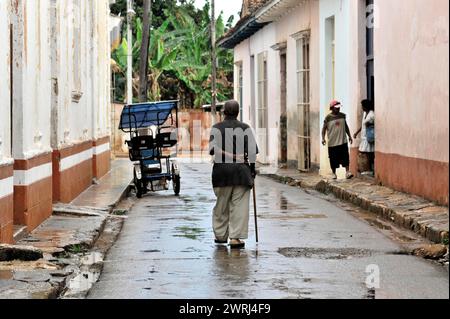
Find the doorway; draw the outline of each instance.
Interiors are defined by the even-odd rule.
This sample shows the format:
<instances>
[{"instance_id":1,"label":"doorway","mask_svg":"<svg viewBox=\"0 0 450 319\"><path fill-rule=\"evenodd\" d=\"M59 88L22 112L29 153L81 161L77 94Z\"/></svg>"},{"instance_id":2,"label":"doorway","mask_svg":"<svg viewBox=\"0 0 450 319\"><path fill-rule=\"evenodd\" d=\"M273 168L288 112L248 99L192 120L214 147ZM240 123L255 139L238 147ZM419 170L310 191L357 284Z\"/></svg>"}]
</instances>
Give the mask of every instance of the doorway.
<instances>
[{"instance_id":1,"label":"doorway","mask_svg":"<svg viewBox=\"0 0 450 319\"><path fill-rule=\"evenodd\" d=\"M375 11L374 0L366 0L366 63L367 99L371 101L375 107L375 84L374 61L375 63L374 54L374 39L375 17ZM372 172L371 177L375 177L375 153L374 151L373 156L369 157L369 171Z\"/></svg>"},{"instance_id":2,"label":"doorway","mask_svg":"<svg viewBox=\"0 0 450 319\"><path fill-rule=\"evenodd\" d=\"M263 52L258 55L258 79L257 83L258 89L258 98L257 123L258 121L257 130L257 134L259 138L260 154L261 155L260 159L262 163L267 164L268 159L269 155L268 138L268 72L267 53Z\"/></svg>"},{"instance_id":3,"label":"doorway","mask_svg":"<svg viewBox=\"0 0 450 319\"><path fill-rule=\"evenodd\" d=\"M298 153L299 151L298 168L301 171L309 171L311 168L311 138L310 115L310 33L308 31L301 33L297 40L297 99L298 121Z\"/></svg>"},{"instance_id":4,"label":"doorway","mask_svg":"<svg viewBox=\"0 0 450 319\"><path fill-rule=\"evenodd\" d=\"M280 125L279 136L280 140L279 145L280 148L279 153L279 161L280 167L286 167L287 161L287 59L286 48L280 52L280 107Z\"/></svg>"},{"instance_id":5,"label":"doorway","mask_svg":"<svg viewBox=\"0 0 450 319\"><path fill-rule=\"evenodd\" d=\"M366 21L366 62L367 84L367 98L373 102L375 102L375 89L374 66L374 21ZM366 0L366 19L370 20L374 19L374 0Z\"/></svg>"},{"instance_id":6,"label":"doorway","mask_svg":"<svg viewBox=\"0 0 450 319\"><path fill-rule=\"evenodd\" d=\"M255 57L253 54L250 58L250 69L251 75L250 73L251 79L250 78L251 84L251 96L250 115L250 119L252 126L252 127L256 129L256 90L255 83L256 79L255 72Z\"/></svg>"}]
</instances>

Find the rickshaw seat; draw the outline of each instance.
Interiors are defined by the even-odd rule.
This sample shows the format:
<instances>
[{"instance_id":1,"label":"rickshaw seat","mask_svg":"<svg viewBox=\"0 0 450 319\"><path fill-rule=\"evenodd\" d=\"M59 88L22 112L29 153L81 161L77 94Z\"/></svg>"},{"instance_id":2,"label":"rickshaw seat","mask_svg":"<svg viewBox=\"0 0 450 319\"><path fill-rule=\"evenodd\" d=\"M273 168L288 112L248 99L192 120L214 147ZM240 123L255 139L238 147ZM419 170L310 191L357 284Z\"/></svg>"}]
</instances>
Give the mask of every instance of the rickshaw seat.
<instances>
[{"instance_id":1,"label":"rickshaw seat","mask_svg":"<svg viewBox=\"0 0 450 319\"><path fill-rule=\"evenodd\" d=\"M155 147L155 142L153 136L149 135L145 135L147 136L137 136L132 138L131 141L127 141L128 145L135 150L152 149Z\"/></svg>"},{"instance_id":2,"label":"rickshaw seat","mask_svg":"<svg viewBox=\"0 0 450 319\"><path fill-rule=\"evenodd\" d=\"M142 150L141 152L141 156L148 159L143 160L143 164L146 165L155 165L160 163L159 159L157 159L160 155L158 149L149 149L145 150Z\"/></svg>"},{"instance_id":3,"label":"rickshaw seat","mask_svg":"<svg viewBox=\"0 0 450 319\"><path fill-rule=\"evenodd\" d=\"M175 146L177 143L178 142L176 138L174 140L172 132L163 132L165 133L161 133L157 134L155 141L157 147L165 148L169 148Z\"/></svg>"}]
</instances>

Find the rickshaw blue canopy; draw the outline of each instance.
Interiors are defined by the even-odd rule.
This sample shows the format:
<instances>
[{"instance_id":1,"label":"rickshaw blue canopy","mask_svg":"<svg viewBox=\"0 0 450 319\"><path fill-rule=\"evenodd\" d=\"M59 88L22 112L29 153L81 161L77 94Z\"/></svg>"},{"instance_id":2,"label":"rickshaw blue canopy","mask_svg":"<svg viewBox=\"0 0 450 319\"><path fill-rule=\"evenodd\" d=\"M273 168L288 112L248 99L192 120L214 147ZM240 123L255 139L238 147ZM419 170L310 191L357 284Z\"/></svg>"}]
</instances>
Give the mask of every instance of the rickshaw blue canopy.
<instances>
[{"instance_id":1,"label":"rickshaw blue canopy","mask_svg":"<svg viewBox=\"0 0 450 319\"><path fill-rule=\"evenodd\" d=\"M153 102L136 104L126 105L122 111L119 129L124 130L130 130L149 127L154 126L160 126L164 124L172 113L172 111L177 109L178 101L163 101L159 102Z\"/></svg>"}]
</instances>

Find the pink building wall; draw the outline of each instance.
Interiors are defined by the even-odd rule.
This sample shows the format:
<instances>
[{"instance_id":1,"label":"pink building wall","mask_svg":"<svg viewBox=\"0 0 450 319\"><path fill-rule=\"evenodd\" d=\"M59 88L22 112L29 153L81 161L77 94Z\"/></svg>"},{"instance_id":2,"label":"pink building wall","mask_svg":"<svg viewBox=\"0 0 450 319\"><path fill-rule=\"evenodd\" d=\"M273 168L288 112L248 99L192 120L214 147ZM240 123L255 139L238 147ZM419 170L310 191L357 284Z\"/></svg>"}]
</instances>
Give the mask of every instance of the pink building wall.
<instances>
[{"instance_id":1,"label":"pink building wall","mask_svg":"<svg viewBox=\"0 0 450 319\"><path fill-rule=\"evenodd\" d=\"M378 180L387 186L426 197L444 204L448 204L449 112L449 1L445 0L379 0L375 2L378 11L379 23L375 30L375 48L376 140L376 175Z\"/></svg>"}]
</instances>

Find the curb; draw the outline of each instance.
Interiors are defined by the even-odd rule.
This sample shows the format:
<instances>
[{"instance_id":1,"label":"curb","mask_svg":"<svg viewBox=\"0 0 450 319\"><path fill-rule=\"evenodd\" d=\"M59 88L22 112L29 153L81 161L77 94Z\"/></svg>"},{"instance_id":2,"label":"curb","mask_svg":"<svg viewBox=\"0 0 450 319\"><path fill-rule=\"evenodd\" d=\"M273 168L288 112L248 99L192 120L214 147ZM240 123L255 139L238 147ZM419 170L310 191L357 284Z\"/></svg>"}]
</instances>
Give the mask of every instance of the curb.
<instances>
[{"instance_id":1,"label":"curb","mask_svg":"<svg viewBox=\"0 0 450 319\"><path fill-rule=\"evenodd\" d=\"M129 194L130 193L132 188L133 188L131 184L133 182L131 181L130 182L127 186L122 192L118 198L113 204L109 205L109 213L112 213L115 208L119 205L121 201L125 199Z\"/></svg>"},{"instance_id":2,"label":"curb","mask_svg":"<svg viewBox=\"0 0 450 319\"><path fill-rule=\"evenodd\" d=\"M407 207L403 197L408 195L391 190L393 197L396 197L400 204L396 206L388 201L381 199L377 201L372 200L360 193L346 187L338 182L331 182L322 178L316 177L311 181L293 178L288 176L261 173L260 175L282 183L307 189L313 189L322 193L327 194L331 193L337 198L355 205L370 212L375 214L384 219L392 222L399 227L412 231L433 242L440 244L448 240L448 211L446 207L441 206L437 206L432 203L411 195L411 202L416 206L412 209Z\"/></svg>"}]
</instances>

